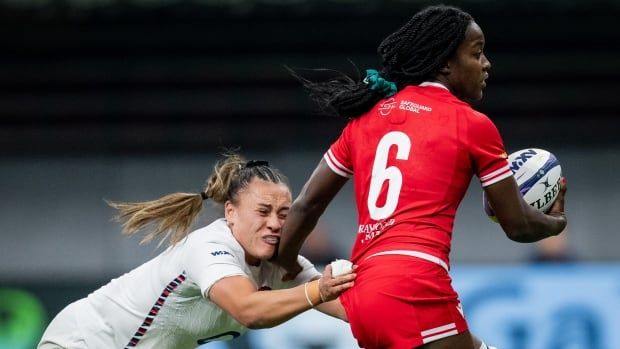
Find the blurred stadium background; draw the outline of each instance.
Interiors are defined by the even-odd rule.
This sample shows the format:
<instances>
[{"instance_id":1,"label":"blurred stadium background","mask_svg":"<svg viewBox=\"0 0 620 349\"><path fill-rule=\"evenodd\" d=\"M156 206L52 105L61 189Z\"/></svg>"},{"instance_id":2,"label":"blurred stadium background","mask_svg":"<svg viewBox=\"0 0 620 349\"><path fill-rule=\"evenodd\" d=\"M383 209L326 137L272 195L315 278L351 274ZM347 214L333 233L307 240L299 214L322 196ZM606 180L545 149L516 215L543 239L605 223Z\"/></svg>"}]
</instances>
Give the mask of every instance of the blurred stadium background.
<instances>
[{"instance_id":1,"label":"blurred stadium background","mask_svg":"<svg viewBox=\"0 0 620 349\"><path fill-rule=\"evenodd\" d=\"M198 191L223 147L237 146L249 158L267 159L289 176L295 195L345 121L319 115L283 66L355 70L349 59L361 70L379 65L375 51L379 41L430 1L389 0L0 0L0 195L0 349L32 349L46 324L62 307L159 253L155 245L138 246L139 240L123 238L104 200L147 200L175 191ZM482 212L480 188L475 178L456 221L452 258L454 277L473 331L502 349L620 349L620 236L616 222L620 203L620 86L620 33L616 24L620 11L620 0L525 0L521 1L457 0L449 2L472 13L487 35L487 53L493 65L484 100L475 106L496 121L510 152L527 147L547 148L559 157L569 184L568 209L570 221L566 239L560 242L561 263L539 264L541 248L511 242ZM310 312L284 325L223 344L208 344L204 348L267 348L342 349L355 347L346 326ZM356 220L350 184L330 207L321 222L323 245L332 246L327 257L348 257ZM204 211L201 224L219 215L216 207Z\"/></svg>"}]
</instances>

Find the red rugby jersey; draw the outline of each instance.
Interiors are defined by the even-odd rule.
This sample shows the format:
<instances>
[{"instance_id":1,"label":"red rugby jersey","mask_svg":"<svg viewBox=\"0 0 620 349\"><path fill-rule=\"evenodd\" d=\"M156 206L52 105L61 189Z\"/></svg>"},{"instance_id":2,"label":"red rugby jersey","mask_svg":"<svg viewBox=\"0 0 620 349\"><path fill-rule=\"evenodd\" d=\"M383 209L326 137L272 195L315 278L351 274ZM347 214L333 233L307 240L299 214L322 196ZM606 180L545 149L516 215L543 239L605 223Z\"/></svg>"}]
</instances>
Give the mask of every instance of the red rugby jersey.
<instances>
[{"instance_id":1,"label":"red rugby jersey","mask_svg":"<svg viewBox=\"0 0 620 349\"><path fill-rule=\"evenodd\" d=\"M418 86L409 86L390 98L379 103L367 113L349 122L340 136L323 157L335 173L348 177L353 176L358 218L358 231L350 260L356 263L373 254L388 251L400 250L421 252L438 258L448 266L453 224L457 208L463 197L474 173L480 178L483 187L512 176L501 136L491 120L451 94L444 86L434 83L425 83Z\"/></svg>"}]
</instances>

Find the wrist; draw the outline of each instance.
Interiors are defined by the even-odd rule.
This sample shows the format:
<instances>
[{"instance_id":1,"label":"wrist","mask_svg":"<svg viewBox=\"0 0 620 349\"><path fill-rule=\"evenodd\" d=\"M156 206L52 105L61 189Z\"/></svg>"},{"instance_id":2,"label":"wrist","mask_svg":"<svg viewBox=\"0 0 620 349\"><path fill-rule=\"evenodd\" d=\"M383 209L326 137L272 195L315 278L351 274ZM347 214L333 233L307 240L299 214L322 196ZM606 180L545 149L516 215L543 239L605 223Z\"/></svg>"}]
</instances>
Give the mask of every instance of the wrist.
<instances>
[{"instance_id":1,"label":"wrist","mask_svg":"<svg viewBox=\"0 0 620 349\"><path fill-rule=\"evenodd\" d=\"M324 297L322 292L321 291L321 282L322 278L319 278L317 283L318 287L319 295L322 303L326 302L326 298Z\"/></svg>"},{"instance_id":2,"label":"wrist","mask_svg":"<svg viewBox=\"0 0 620 349\"><path fill-rule=\"evenodd\" d=\"M555 211L553 212L549 212L548 215L553 218L554 223L553 225L552 232L549 236L555 236L560 234L566 228L567 224L567 219L564 211Z\"/></svg>"},{"instance_id":3,"label":"wrist","mask_svg":"<svg viewBox=\"0 0 620 349\"><path fill-rule=\"evenodd\" d=\"M304 284L304 291L306 300L311 307L314 307L322 303L323 303L323 297L320 291L320 279L316 280L310 281Z\"/></svg>"},{"instance_id":4,"label":"wrist","mask_svg":"<svg viewBox=\"0 0 620 349\"><path fill-rule=\"evenodd\" d=\"M567 221L564 215L563 214L560 216L553 216L557 218L558 218L557 223L554 227L552 231L549 235L550 236L556 236L561 234L565 230L567 225Z\"/></svg>"}]
</instances>

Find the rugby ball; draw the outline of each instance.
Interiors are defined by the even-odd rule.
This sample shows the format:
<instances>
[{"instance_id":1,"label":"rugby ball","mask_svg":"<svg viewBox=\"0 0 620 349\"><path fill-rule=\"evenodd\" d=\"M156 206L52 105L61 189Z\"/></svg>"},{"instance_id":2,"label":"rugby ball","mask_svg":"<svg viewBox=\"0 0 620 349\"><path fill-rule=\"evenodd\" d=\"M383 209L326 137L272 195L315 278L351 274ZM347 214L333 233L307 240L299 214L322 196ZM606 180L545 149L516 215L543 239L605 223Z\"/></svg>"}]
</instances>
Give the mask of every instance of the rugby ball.
<instances>
[{"instance_id":1,"label":"rugby ball","mask_svg":"<svg viewBox=\"0 0 620 349\"><path fill-rule=\"evenodd\" d=\"M520 191L525 201L534 208L546 213L555 201L559 193L561 174L562 176L561 166L555 155L548 151L536 148L528 148L511 153L508 158L509 165L517 182ZM485 212L493 221L497 222L495 215L483 191L483 205Z\"/></svg>"}]
</instances>

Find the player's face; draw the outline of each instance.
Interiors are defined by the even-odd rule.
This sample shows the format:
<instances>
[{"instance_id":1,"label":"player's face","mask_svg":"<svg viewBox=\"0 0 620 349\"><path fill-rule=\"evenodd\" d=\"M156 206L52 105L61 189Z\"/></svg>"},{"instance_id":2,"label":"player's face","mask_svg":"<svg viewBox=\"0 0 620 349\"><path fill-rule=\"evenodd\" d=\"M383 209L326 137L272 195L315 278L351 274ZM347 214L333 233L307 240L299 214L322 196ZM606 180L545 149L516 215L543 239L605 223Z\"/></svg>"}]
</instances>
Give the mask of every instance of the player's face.
<instances>
[{"instance_id":1,"label":"player's face","mask_svg":"<svg viewBox=\"0 0 620 349\"><path fill-rule=\"evenodd\" d=\"M449 73L447 77L450 89L459 99L478 100L482 98L483 94L482 90L486 87L486 80L489 76L488 72L491 66L489 61L483 51L485 44L485 38L481 29L475 22L471 22L466 31L464 39L458 48L454 56L448 61Z\"/></svg>"},{"instance_id":2,"label":"player's face","mask_svg":"<svg viewBox=\"0 0 620 349\"><path fill-rule=\"evenodd\" d=\"M245 189L240 191L236 205L229 201L225 205L225 215L234 236L244 249L246 262L251 265L256 265L262 260L271 258L275 252L280 239L281 228L291 206L292 198L289 188L282 183L278 184L254 178Z\"/></svg>"}]
</instances>

